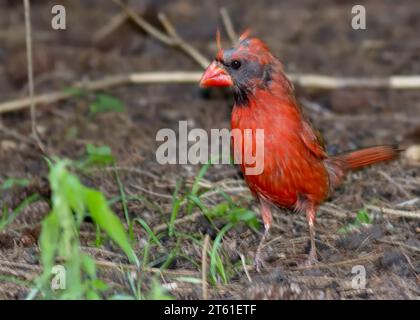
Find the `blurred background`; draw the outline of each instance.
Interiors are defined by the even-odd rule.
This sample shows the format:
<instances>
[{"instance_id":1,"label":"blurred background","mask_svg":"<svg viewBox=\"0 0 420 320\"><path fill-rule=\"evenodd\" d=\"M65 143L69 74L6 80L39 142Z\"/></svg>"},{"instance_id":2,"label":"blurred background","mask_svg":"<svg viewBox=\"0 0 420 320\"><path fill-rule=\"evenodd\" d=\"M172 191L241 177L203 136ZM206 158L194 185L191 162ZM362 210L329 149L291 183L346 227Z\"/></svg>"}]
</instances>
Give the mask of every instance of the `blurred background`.
<instances>
[{"instance_id":1,"label":"blurred background","mask_svg":"<svg viewBox=\"0 0 420 320\"><path fill-rule=\"evenodd\" d=\"M141 196L144 201L113 204L112 209L123 219L125 208L132 217L140 216L153 228L164 223L173 210L172 195L180 180L180 193L188 191L201 167L190 165L160 165L155 161L156 132L164 127L178 130L179 120L189 120L189 128L229 128L233 101L229 91L200 89L197 82L152 84L126 83L101 87L97 90L74 89L73 84L79 82L86 84L109 77L133 73L182 71L202 73L203 67L178 47L163 43L142 28L114 1L84 0L60 0L66 11L66 30L53 30L51 8L57 1L31 0L31 15L35 95L60 92L70 94L64 98L38 103L36 113L39 136L51 156L74 159L84 159L87 145L108 147L120 169L121 182L128 196ZM324 261L331 263L366 255L374 256L362 263L371 271L370 290L359 293L352 291L339 281L338 287L331 287L332 280L349 281L350 267L325 270L293 270L307 246L305 217L280 214L271 239L280 238L267 247L271 269L251 285L240 266L245 259L250 266L259 236L245 225L232 228L223 242L224 262L231 267L228 280L211 289L209 297L262 298L270 287L273 298L418 298L419 219L381 218L368 229L350 235L338 236L336 231L354 220L357 213L368 204L401 210L419 210L420 184L420 89L398 90L389 87L324 89L296 84L297 97L308 115L324 137L328 150L332 154L374 144L396 144L414 150L396 162L354 173L321 212L319 233L325 245L320 247ZM216 51L215 35L217 27L221 30L223 47L232 46L220 9L225 10L237 35L249 27L253 34L267 42L271 50L283 63L287 74L312 74L338 77L385 78L396 75L420 75L420 1L373 0L356 2L366 8L366 30L355 30L351 27L353 0L251 1L134 0L124 2L131 12L148 22L153 28L167 35L158 14L163 13L183 40L211 61ZM18 101L28 96L24 14L22 1L0 0L0 183L3 187L2 205L14 209L33 191L49 198L48 166L31 136L31 120L28 105L10 110L2 109L3 103ZM26 207L18 217L0 232L0 259L38 266L38 240L41 220L51 210L49 201L39 200ZM208 233L213 240L224 223L214 224L201 217L181 227L183 233L196 235L198 243L163 235L162 241L168 250L180 246L190 260L179 254L165 268L198 272L203 235ZM207 171L201 186L206 190L223 189L244 208L257 209L234 166L214 166ZM110 167L80 172L82 182L101 191L109 198L119 194L120 190ZM21 298L28 292L26 285L0 281L0 298ZM87 225L84 246L91 248L92 254L117 263L123 258L96 251L90 241L95 238L95 230ZM175 297L201 298L201 288L187 282L171 293ZM121 292L129 287L124 276L115 272L103 273ZM155 248L150 252L156 262L150 267L159 267L169 254ZM217 205L223 197L218 194L201 200L209 207ZM334 279L312 284L305 281L307 276ZM298 294L287 286L294 281L301 286ZM138 253L144 245L140 240L134 245ZM284 239L295 239L294 246L287 245ZM282 268L287 268L286 278L295 280L284 280ZM14 179L11 188L3 186ZM372 209L371 218L379 212Z\"/></svg>"}]
</instances>

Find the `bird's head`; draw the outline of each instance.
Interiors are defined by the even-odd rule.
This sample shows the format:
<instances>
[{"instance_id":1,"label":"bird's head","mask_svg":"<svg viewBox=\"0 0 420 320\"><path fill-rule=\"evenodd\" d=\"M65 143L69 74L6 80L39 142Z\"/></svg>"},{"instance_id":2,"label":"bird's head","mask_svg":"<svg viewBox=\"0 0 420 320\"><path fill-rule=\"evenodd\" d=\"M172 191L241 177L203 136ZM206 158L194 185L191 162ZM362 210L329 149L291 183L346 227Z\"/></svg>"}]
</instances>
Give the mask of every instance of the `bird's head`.
<instances>
[{"instance_id":1,"label":"bird's head","mask_svg":"<svg viewBox=\"0 0 420 320\"><path fill-rule=\"evenodd\" d=\"M229 49L222 49L220 46L220 35L216 36L219 49L214 59L205 71L200 81L200 87L234 87L236 93L245 93L251 92L257 88L263 88L267 86L272 79L272 72L276 64L279 64L278 60L273 57L265 43L257 38L249 37L249 32L246 32L240 36L237 45Z\"/></svg>"}]
</instances>

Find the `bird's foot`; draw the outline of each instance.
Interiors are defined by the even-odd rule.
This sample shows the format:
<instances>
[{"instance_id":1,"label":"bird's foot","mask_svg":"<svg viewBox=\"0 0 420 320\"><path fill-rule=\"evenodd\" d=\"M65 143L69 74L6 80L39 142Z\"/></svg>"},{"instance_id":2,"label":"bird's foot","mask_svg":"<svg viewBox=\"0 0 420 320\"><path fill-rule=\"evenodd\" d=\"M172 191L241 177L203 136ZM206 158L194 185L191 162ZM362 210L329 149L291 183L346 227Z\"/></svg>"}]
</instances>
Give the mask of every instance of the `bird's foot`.
<instances>
[{"instance_id":1,"label":"bird's foot","mask_svg":"<svg viewBox=\"0 0 420 320\"><path fill-rule=\"evenodd\" d=\"M254 265L258 273L262 271L262 269L266 268L265 262L261 255L261 252L257 252L254 259Z\"/></svg>"}]
</instances>

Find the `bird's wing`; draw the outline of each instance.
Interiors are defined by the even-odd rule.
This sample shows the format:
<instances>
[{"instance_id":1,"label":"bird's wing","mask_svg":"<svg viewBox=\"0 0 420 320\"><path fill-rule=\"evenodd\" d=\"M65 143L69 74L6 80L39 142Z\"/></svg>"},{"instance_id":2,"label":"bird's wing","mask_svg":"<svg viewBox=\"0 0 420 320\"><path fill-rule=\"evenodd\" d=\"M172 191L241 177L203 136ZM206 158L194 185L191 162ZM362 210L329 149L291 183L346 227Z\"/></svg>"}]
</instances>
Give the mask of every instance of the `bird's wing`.
<instances>
[{"instance_id":1,"label":"bird's wing","mask_svg":"<svg viewBox=\"0 0 420 320\"><path fill-rule=\"evenodd\" d=\"M324 144L321 136L319 132L314 130L310 124L305 120L303 118L302 123L302 131L300 132L300 136L302 140L305 145L310 151L314 156L320 159L324 159L327 158L327 153L326 153Z\"/></svg>"}]
</instances>

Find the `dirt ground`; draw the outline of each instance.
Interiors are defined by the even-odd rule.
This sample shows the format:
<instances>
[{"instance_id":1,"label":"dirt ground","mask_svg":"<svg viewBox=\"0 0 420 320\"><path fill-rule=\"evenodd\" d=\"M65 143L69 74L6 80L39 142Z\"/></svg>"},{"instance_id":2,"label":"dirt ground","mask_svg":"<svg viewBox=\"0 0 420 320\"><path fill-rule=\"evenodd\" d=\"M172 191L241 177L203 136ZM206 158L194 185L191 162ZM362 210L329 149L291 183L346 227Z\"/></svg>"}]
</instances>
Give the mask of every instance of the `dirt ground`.
<instances>
[{"instance_id":1,"label":"dirt ground","mask_svg":"<svg viewBox=\"0 0 420 320\"><path fill-rule=\"evenodd\" d=\"M258 274L251 266L260 235L244 226L235 227L224 237L223 250L226 259L241 266L241 254L249 266L249 275L238 267L228 283L210 287L210 297L232 299L415 299L420 297L420 223L418 219L405 218L369 209L374 222L360 231L342 235L336 231L354 220L358 211L369 205L404 211L420 211L420 166L408 162L403 155L398 161L354 172L319 211L317 228L321 264L310 268L299 267L308 250L308 234L305 217L278 209L266 251L268 267ZM289 73L310 73L337 76L380 76L420 74L420 1L360 0L367 10L367 30L357 32L350 27L352 0L256 1L224 1L153 0L147 1L131 1L131 5L149 21L158 27L157 12L165 12L183 38L210 58L215 54L215 29L221 22L219 11L221 6L227 7L237 31L250 27L255 35L265 40ZM39 105L37 114L41 138L55 155L76 159L84 154L86 143L109 145L116 156L122 183L128 195L140 195L149 201L128 203L131 217L141 216L152 228L166 222L171 211L171 197L178 179L183 181L182 192L190 186L200 167L192 165L160 165L155 161L156 133L161 128L178 129L178 120L188 120L190 128L229 128L232 96L219 90L204 92L195 84L119 86L106 91L125 103L125 112L89 115L89 98L67 100L47 105ZM93 41L95 33L120 11L112 1L60 1L67 8L67 31L53 31L50 26L52 1L32 1L36 92L40 93L63 89L76 81L136 71L202 70L195 62L178 50L161 44L128 22L112 34L99 41ZM420 90L348 89L325 91L297 88L297 96L304 106L308 115L324 137L330 154L385 142L405 147L420 142ZM48 201L41 200L27 207L13 223L0 233L0 273L16 279L0 278L0 299L23 299L29 290L28 282L40 271L38 240L41 219L50 211ZM10 177L30 179L29 187L2 191L0 205L14 208L33 191L49 197L46 163L36 147L27 141L31 129L29 111L21 111L0 114L1 126L17 132L19 137L0 129L0 184ZM0 102L16 99L27 94L23 9L20 1L0 0ZM203 182L223 189L248 208L258 210L235 167L218 165L210 168ZM191 258L176 257L161 278L164 283L173 283L176 276L185 275L200 276L200 267L192 263L201 259L201 248L189 240L181 243L183 254ZM122 253L109 243L98 249L94 244L95 230L87 221L82 231L83 249L97 259L115 265L127 262ZM82 181L101 190L109 197L120 194L112 170L98 169L84 175ZM103 267L101 274L116 292L129 292L129 286L120 268ZM204 218L199 217L190 223L177 226L185 233L209 235L214 239L217 232ZM169 291L177 298L198 299L202 297L201 285L180 282ZM366 289L352 289L352 267L362 265L367 275ZM169 237L161 239L167 252L152 251L156 269L176 243ZM138 253L142 248L143 230L137 229ZM217 204L221 197L216 195L205 200L208 205ZM112 207L123 220L124 214L119 204Z\"/></svg>"}]
</instances>

